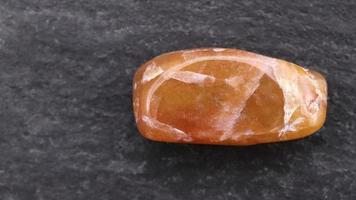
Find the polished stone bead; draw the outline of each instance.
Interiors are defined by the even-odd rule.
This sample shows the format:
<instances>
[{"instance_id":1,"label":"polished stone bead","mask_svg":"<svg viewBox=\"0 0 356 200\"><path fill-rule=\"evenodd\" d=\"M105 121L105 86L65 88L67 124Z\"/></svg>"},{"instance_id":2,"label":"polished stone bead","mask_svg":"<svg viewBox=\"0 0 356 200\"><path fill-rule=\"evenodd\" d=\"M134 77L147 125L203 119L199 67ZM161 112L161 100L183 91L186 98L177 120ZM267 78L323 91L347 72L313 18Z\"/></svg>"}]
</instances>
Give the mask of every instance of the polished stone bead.
<instances>
[{"instance_id":1,"label":"polished stone bead","mask_svg":"<svg viewBox=\"0 0 356 200\"><path fill-rule=\"evenodd\" d=\"M291 140L308 136L322 127L326 116L327 94L327 85L325 79L318 73L301 67L286 61L235 49L208 48L202 49L184 50L163 54L143 64L136 72L133 84L133 103L136 122L139 130L143 136L151 140L168 142L210 144L237 145L248 145Z\"/></svg>"}]
</instances>

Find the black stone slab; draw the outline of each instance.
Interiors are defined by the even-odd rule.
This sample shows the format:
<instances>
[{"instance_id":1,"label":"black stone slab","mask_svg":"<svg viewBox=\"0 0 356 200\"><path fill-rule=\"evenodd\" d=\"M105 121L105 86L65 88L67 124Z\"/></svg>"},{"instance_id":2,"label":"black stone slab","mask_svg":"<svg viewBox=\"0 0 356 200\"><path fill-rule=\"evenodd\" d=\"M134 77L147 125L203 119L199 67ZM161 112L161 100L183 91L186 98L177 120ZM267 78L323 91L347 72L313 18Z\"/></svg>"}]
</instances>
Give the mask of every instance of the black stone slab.
<instances>
[{"instance_id":1,"label":"black stone slab","mask_svg":"<svg viewBox=\"0 0 356 200\"><path fill-rule=\"evenodd\" d=\"M0 0L0 200L7 200L152 200L181 200L194 199L215 200L238 199L339 199L356 200L356 0L302 0L298 1L276 0L235 1L231 0L194 1L184 0L63 0L59 1L41 0ZM329 88L328 118L324 127L317 133L303 140L291 142L244 147L166 144L147 141L139 135L134 123L131 106L132 76L141 63L164 52L197 47L222 47L239 48L274 57L278 57L321 72L327 77Z\"/></svg>"}]
</instances>

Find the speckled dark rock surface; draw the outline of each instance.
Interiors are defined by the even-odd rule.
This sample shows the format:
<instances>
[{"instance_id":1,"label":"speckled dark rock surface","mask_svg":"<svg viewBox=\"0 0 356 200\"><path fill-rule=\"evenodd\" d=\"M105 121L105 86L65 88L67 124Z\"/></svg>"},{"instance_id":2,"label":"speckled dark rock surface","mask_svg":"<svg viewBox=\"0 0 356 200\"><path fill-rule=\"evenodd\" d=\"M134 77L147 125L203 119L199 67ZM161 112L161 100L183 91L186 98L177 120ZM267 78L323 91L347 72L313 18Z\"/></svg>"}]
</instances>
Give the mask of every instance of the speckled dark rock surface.
<instances>
[{"instance_id":1,"label":"speckled dark rock surface","mask_svg":"<svg viewBox=\"0 0 356 200\"><path fill-rule=\"evenodd\" d=\"M237 199L356 199L356 2L351 0L251 1L217 0L213 1L165 0L150 1L128 0L63 0L59 1L39 0L0 0L0 200L111 200L160 199L164 200L197 199L214 200ZM164 52L181 49L212 46L240 48L275 57L282 58L321 72L326 76L329 84L329 105L327 122L319 132L303 140L292 142L245 147L234 147L167 144L147 141L138 134L131 110L131 82L134 71L145 61Z\"/></svg>"}]
</instances>

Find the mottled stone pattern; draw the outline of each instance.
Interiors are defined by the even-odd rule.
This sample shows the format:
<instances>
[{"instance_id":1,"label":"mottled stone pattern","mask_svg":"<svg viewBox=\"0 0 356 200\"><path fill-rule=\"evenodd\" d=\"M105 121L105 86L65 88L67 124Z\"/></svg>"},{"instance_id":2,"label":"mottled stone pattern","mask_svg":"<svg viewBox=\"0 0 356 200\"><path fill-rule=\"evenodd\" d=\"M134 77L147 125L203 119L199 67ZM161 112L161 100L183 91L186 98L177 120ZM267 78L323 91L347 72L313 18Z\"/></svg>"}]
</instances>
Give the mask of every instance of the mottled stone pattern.
<instances>
[{"instance_id":1,"label":"mottled stone pattern","mask_svg":"<svg viewBox=\"0 0 356 200\"><path fill-rule=\"evenodd\" d=\"M346 0L266 1L262 0L246 1L223 0L181 1L157 0L153 1L107 0L64 0L60 1L40 0L0 0L0 200L109 200L160 199L165 200L198 199L216 200L237 199L356 199L356 86L356 1ZM141 63L164 52L207 46L237 48L244 49L273 57L281 58L320 72L327 77L329 92L328 117L324 127L317 133L301 141L262 145L244 148L201 145L182 145L151 142L141 137L136 129L131 104L132 78L134 72Z\"/></svg>"}]
</instances>

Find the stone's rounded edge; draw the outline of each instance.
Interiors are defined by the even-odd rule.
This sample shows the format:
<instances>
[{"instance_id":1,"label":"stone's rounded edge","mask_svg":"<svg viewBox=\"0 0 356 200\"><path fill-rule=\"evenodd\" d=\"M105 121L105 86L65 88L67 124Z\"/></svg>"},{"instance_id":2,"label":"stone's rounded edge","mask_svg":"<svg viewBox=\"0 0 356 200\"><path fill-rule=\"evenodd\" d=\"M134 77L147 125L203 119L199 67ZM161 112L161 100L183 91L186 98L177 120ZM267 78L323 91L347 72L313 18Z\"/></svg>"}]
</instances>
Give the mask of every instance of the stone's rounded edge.
<instances>
[{"instance_id":1,"label":"stone's rounded edge","mask_svg":"<svg viewBox=\"0 0 356 200\"><path fill-rule=\"evenodd\" d=\"M146 105L144 101L146 99L147 93L144 91L147 86L153 84L151 83L155 81L148 81L144 82L143 79L145 73L147 69L150 65L155 59L161 57L156 55L156 57L146 62L139 67L134 74L132 85L133 91L132 99L132 103L135 120L139 133L145 138L152 141L161 142L166 142L179 143L184 142L177 139L174 135L169 133L169 131L166 131L154 126L147 120Z\"/></svg>"},{"instance_id":2,"label":"stone's rounded edge","mask_svg":"<svg viewBox=\"0 0 356 200\"><path fill-rule=\"evenodd\" d=\"M135 72L133 77L132 84L132 109L134 114L134 118L135 120L136 126L139 132L142 134L139 125L139 107L140 109L139 101L140 97L139 99L139 83L136 82L136 81L140 75L140 73L142 69L140 66Z\"/></svg>"},{"instance_id":3,"label":"stone's rounded edge","mask_svg":"<svg viewBox=\"0 0 356 200\"><path fill-rule=\"evenodd\" d=\"M314 70L308 70L308 73L312 75L313 76L312 79L315 80L316 88L317 86L320 91L320 95L322 95L320 101L320 107L321 107L318 111L318 112L319 118L318 116L319 122L314 127L313 125L310 135L322 128L326 120L327 115L328 101L327 103L328 93L328 86L326 78L319 72L318 72Z\"/></svg>"},{"instance_id":4,"label":"stone's rounded edge","mask_svg":"<svg viewBox=\"0 0 356 200\"><path fill-rule=\"evenodd\" d=\"M133 91L132 100L133 109L134 113L135 121L138 131L144 138L153 141L157 141L157 139L150 134L150 128L147 124L143 119L145 107L145 105L143 101L144 97L144 94L142 94L144 87L152 80L144 80L144 75L146 71L148 66L150 66L156 58L162 56L160 55L159 55L141 64L134 74L134 76L132 84Z\"/></svg>"},{"instance_id":5,"label":"stone's rounded edge","mask_svg":"<svg viewBox=\"0 0 356 200\"><path fill-rule=\"evenodd\" d=\"M149 140L159 142L183 143L200 144L226 145L245 146L267 143L271 143L302 139L314 133L322 127L325 121L326 115L326 108L327 104L326 99L327 93L327 84L325 78L317 72L303 68L303 67L287 61L266 56L255 53L237 49L227 48L201 48L197 49L192 49L182 50L164 53L153 58L141 65L135 73L133 84L133 101L134 103L136 98L143 100L139 95L140 91L146 85L142 81L143 75L149 64L155 61L165 59L170 57L177 62L183 62L196 57L203 56L220 55L227 56L225 55L234 56L244 56L251 59L264 60L267 62L273 60L278 60L289 65L299 71L303 71L316 77L321 88L325 88L325 109L320 109L321 115L321 122L316 124L315 126L305 128L297 133L287 132L288 137L281 137L276 133L272 133L262 136L257 135L237 141L208 142L206 141L188 141L169 136L165 136L167 131L161 130L159 128L150 126L139 117L142 116L142 110L144 106L140 104L138 105L134 104L135 119L137 124L138 129L142 136ZM164 70L168 69L173 65L169 62ZM191 57L185 56L183 55L191 55Z\"/></svg>"},{"instance_id":6,"label":"stone's rounded edge","mask_svg":"<svg viewBox=\"0 0 356 200\"><path fill-rule=\"evenodd\" d=\"M328 86L326 78L319 72L314 70L308 70L308 73L314 76L314 78L319 84L320 85L320 89L322 89L322 93L325 94L325 98L327 97L328 93ZM327 100L326 98L325 101ZM326 101L325 103L327 103Z\"/></svg>"},{"instance_id":7,"label":"stone's rounded edge","mask_svg":"<svg viewBox=\"0 0 356 200\"><path fill-rule=\"evenodd\" d=\"M314 86L312 88L314 93L318 94L318 105L320 105L316 113L316 121L308 126L304 128L297 131L299 133L291 132L287 132L284 134L289 136L287 137L281 137L280 140L283 141L287 141L294 140L306 137L311 135L318 131L322 127L325 122L327 113L327 82L324 76L319 73L319 72L305 68L303 67L288 61L280 59L277 59L279 63L278 67L288 67L292 69L295 69L299 77L308 77L309 86L310 85ZM305 92L307 91L302 91Z\"/></svg>"},{"instance_id":8,"label":"stone's rounded edge","mask_svg":"<svg viewBox=\"0 0 356 200\"><path fill-rule=\"evenodd\" d=\"M316 132L323 127L324 124L326 120L327 114L327 102L328 90L327 81L326 79L321 73L314 70L307 70L308 75L311 75L311 80L313 80L315 85L314 85L316 90L319 90L318 94L320 95L320 99L318 103L320 107L318 110L318 122L314 124L316 125L311 126L309 130L309 134L305 135L307 136L311 135Z\"/></svg>"}]
</instances>

